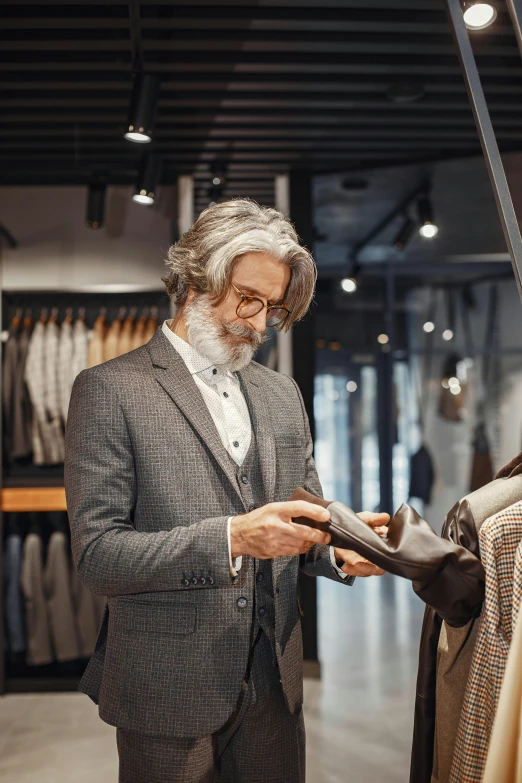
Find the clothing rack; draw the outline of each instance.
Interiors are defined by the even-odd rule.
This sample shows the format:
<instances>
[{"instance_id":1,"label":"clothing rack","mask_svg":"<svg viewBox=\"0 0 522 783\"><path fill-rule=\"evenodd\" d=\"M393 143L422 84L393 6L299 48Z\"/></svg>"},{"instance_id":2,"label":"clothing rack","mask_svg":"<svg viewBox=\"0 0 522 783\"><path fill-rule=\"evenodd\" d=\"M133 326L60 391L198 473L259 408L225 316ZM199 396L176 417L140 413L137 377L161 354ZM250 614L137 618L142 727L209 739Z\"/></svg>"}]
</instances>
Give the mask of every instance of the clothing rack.
<instances>
[{"instance_id":1,"label":"clothing rack","mask_svg":"<svg viewBox=\"0 0 522 783\"><path fill-rule=\"evenodd\" d=\"M4 552L5 515L9 513L66 512L66 503L62 465L36 466L31 463L14 465L7 464L3 444L3 425L0 434L2 445L2 466L0 470L0 646L2 653L0 660L0 694L8 692L32 692L75 691L89 659L72 661L68 664L49 664L42 673L39 666L32 669L23 665L7 668L5 659L4 586L3 558ZM80 307L87 327L91 330L102 309L109 324L124 313L136 312L138 316L145 310L155 309L159 323L171 316L169 299L162 290L137 290L131 286L86 287L73 290L4 290L1 294L1 306L0 321L4 339L11 323L17 313L30 314L33 322L37 321L43 309L56 314L58 323L62 322L66 315L76 318ZM0 370L0 389L2 379Z\"/></svg>"}]
</instances>

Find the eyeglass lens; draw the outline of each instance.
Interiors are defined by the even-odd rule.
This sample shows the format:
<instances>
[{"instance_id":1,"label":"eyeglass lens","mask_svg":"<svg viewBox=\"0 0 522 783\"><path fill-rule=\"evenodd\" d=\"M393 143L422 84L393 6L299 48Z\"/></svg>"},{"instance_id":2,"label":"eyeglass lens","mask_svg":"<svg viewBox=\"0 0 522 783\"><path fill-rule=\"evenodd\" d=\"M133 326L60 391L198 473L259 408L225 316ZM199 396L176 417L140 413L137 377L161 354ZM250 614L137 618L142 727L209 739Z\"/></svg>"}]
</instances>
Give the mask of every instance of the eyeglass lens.
<instances>
[{"instance_id":1,"label":"eyeglass lens","mask_svg":"<svg viewBox=\"0 0 522 783\"><path fill-rule=\"evenodd\" d=\"M263 309L263 305L261 301L256 299L247 299L242 301L238 308L238 315L243 318L247 318L255 316ZM276 325L284 320L289 313L283 308L275 308L267 312L267 325L272 326Z\"/></svg>"}]
</instances>

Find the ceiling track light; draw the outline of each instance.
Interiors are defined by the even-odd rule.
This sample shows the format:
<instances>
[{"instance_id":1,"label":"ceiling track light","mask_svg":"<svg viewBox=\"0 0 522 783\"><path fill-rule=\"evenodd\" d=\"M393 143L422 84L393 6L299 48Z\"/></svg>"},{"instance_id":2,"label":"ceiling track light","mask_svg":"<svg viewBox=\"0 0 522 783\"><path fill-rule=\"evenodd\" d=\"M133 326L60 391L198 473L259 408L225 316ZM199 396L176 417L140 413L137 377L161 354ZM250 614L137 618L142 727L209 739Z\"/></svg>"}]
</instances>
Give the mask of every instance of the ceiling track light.
<instances>
[{"instance_id":1,"label":"ceiling track light","mask_svg":"<svg viewBox=\"0 0 522 783\"><path fill-rule=\"evenodd\" d=\"M438 232L438 228L434 222L431 201L427 195L423 195L418 201L418 212L420 224L419 233L425 238L433 238Z\"/></svg>"},{"instance_id":2,"label":"ceiling track light","mask_svg":"<svg viewBox=\"0 0 522 783\"><path fill-rule=\"evenodd\" d=\"M480 0L467 0L462 2L463 16L466 27L470 30L476 31L484 29L492 24L495 20L497 16L497 10L495 6L492 2L484 2Z\"/></svg>"},{"instance_id":3,"label":"ceiling track light","mask_svg":"<svg viewBox=\"0 0 522 783\"><path fill-rule=\"evenodd\" d=\"M404 219L403 223L396 236L394 240L393 245L396 249L402 251L410 239L415 229L415 223L410 217L406 215Z\"/></svg>"},{"instance_id":4,"label":"ceiling track light","mask_svg":"<svg viewBox=\"0 0 522 783\"><path fill-rule=\"evenodd\" d=\"M135 187L135 192L133 196L133 201L143 205L150 205L154 203L157 187L159 184L161 172L161 159L156 153L145 153L141 160Z\"/></svg>"},{"instance_id":5,"label":"ceiling track light","mask_svg":"<svg viewBox=\"0 0 522 783\"><path fill-rule=\"evenodd\" d=\"M85 224L88 229L98 229L102 228L104 224L105 206L105 200L107 183L105 178L97 177L88 185Z\"/></svg>"},{"instance_id":6,"label":"ceiling track light","mask_svg":"<svg viewBox=\"0 0 522 783\"><path fill-rule=\"evenodd\" d=\"M124 138L134 143L151 143L160 85L159 77L154 75L138 73L134 77L134 82L132 91L127 124Z\"/></svg>"}]
</instances>

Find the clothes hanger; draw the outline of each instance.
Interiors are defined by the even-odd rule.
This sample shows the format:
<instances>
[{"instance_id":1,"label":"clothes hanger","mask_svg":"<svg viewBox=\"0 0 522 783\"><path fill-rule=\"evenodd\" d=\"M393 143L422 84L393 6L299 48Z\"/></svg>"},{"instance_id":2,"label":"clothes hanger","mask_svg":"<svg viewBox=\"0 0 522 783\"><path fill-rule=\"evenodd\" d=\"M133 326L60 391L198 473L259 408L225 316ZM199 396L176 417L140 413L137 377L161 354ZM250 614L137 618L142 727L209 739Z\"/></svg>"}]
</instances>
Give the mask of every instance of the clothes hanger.
<instances>
[{"instance_id":1,"label":"clothes hanger","mask_svg":"<svg viewBox=\"0 0 522 783\"><path fill-rule=\"evenodd\" d=\"M74 308L70 307L66 309L66 314L63 323L71 324L72 323L73 309Z\"/></svg>"},{"instance_id":2,"label":"clothes hanger","mask_svg":"<svg viewBox=\"0 0 522 783\"><path fill-rule=\"evenodd\" d=\"M24 325L25 329L30 329L32 326L32 312L31 308L27 308L25 314L24 321Z\"/></svg>"},{"instance_id":3,"label":"clothes hanger","mask_svg":"<svg viewBox=\"0 0 522 783\"><path fill-rule=\"evenodd\" d=\"M45 307L41 309L41 313L40 315L39 322L44 324L47 322L48 310L48 309L49 308Z\"/></svg>"},{"instance_id":4,"label":"clothes hanger","mask_svg":"<svg viewBox=\"0 0 522 783\"><path fill-rule=\"evenodd\" d=\"M15 313L14 317L12 318L11 325L12 328L18 328L20 325L23 312L22 308L18 308Z\"/></svg>"},{"instance_id":5,"label":"clothes hanger","mask_svg":"<svg viewBox=\"0 0 522 783\"><path fill-rule=\"evenodd\" d=\"M50 324L54 324L57 322L57 318L58 314L59 311L57 307L53 307L51 311L51 315L48 322Z\"/></svg>"}]
</instances>

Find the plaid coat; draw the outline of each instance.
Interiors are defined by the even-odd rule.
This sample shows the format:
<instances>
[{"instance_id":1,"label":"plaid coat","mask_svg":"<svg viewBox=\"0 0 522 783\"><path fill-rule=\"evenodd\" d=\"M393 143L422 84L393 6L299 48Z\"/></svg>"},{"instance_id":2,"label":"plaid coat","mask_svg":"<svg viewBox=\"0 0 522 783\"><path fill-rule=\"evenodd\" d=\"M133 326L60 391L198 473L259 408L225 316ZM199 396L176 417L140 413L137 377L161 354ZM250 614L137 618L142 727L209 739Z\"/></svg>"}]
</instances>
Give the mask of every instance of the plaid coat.
<instances>
[{"instance_id":1,"label":"plaid coat","mask_svg":"<svg viewBox=\"0 0 522 783\"><path fill-rule=\"evenodd\" d=\"M159 736L204 736L222 727L235 708L249 655L251 614L237 607L244 588L242 570L236 584L230 577L226 529L228 516L245 512L234 465L224 447L201 394L183 360L159 329L148 345L79 374L73 388L66 432L65 480L73 555L80 579L94 592L109 598L94 654L79 687L98 704L103 721L129 731ZM252 425L255 429L266 503L287 500L297 486L322 494L312 456L312 442L301 396L295 381L252 362L238 374L247 394ZM299 711L302 701L302 642L297 598L299 558L281 557L272 561L275 613L275 646L285 698L291 713ZM331 564L328 547L316 546L300 561L304 571L343 582ZM205 585L184 584L185 574L193 572L213 576Z\"/></svg>"},{"instance_id":2,"label":"plaid coat","mask_svg":"<svg viewBox=\"0 0 522 783\"><path fill-rule=\"evenodd\" d=\"M483 525L479 534L481 557L486 573L486 594L464 700L463 708L456 739L455 753L450 775L450 783L481 783L490 739L511 640L513 626L522 598L522 576L519 572L521 563L516 557L517 549L522 539L522 501L489 518Z\"/></svg>"}]
</instances>

